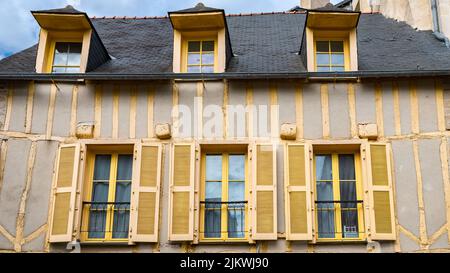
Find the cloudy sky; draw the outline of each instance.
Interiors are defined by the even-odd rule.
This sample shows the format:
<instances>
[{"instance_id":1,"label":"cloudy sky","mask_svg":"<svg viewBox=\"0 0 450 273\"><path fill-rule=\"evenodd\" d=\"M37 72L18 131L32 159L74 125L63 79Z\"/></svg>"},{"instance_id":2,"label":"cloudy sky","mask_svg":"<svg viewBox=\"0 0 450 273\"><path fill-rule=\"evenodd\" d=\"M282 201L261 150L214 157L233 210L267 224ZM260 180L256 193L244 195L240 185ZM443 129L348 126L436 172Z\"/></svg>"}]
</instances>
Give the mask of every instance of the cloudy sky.
<instances>
[{"instance_id":1,"label":"cloudy sky","mask_svg":"<svg viewBox=\"0 0 450 273\"><path fill-rule=\"evenodd\" d=\"M89 16L162 16L167 14L167 11L176 10L194 6L199 0L184 0L182 1L174 0L83 0L0 0L0 59L31 46L37 42L38 34L38 26L31 15L29 11L34 10L47 9L63 7L69 3L79 10L87 12ZM285 11L299 4L301 0L201 0L205 5L225 9L227 13L263 12L276 11Z\"/></svg>"}]
</instances>

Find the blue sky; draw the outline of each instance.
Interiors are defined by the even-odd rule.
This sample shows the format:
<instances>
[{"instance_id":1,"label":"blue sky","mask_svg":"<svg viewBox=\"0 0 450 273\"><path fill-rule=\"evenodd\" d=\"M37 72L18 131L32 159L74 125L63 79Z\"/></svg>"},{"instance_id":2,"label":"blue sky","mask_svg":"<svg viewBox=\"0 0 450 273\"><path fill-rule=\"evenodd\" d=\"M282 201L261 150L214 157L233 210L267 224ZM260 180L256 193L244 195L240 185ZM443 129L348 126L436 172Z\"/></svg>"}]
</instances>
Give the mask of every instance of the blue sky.
<instances>
[{"instance_id":1,"label":"blue sky","mask_svg":"<svg viewBox=\"0 0 450 273\"><path fill-rule=\"evenodd\" d=\"M192 7L199 1L203 2L207 6L222 8L228 13L268 12L273 11L285 11L299 4L301 0L193 0L184 0L182 1L170 0L79 0L0 0L0 59L31 46L37 42L39 29L37 24L31 15L29 10L35 10L57 8L63 7L69 3L78 9L87 12L89 16L164 16L169 11ZM331 2L339 2L337 0Z\"/></svg>"}]
</instances>

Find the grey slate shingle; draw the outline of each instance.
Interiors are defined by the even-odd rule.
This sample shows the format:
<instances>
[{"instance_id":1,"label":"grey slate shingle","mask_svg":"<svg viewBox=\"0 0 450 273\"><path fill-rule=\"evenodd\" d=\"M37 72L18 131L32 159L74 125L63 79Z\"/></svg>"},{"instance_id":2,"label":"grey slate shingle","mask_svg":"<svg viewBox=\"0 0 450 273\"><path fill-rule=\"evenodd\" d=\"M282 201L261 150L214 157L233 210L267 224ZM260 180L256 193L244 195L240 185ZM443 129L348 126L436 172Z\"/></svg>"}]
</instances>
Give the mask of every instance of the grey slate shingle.
<instances>
[{"instance_id":1,"label":"grey slate shingle","mask_svg":"<svg viewBox=\"0 0 450 273\"><path fill-rule=\"evenodd\" d=\"M306 15L302 14L265 14L248 16L226 16L232 45L235 56L228 65L227 72L261 73L266 72L302 72L306 70L299 53ZM364 71L449 70L450 70L450 50L441 42L435 39L431 31L417 31L405 23L386 18L380 14L362 14L360 20L358 28L358 42L359 70ZM164 73L172 71L173 51L173 32L169 18L158 18L154 19L91 19L109 54L114 58L90 73L144 74L151 73ZM35 46L0 61L0 72L34 72L36 50Z\"/></svg>"}]
</instances>

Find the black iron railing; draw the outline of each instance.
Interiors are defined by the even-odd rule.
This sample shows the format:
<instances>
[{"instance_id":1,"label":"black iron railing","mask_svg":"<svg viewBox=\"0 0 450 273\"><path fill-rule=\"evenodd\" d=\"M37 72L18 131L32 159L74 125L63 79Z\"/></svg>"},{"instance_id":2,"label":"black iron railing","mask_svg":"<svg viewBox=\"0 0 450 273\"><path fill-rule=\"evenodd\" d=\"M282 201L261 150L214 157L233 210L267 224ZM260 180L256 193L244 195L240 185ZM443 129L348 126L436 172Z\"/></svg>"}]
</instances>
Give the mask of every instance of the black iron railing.
<instances>
[{"instance_id":1,"label":"black iron railing","mask_svg":"<svg viewBox=\"0 0 450 273\"><path fill-rule=\"evenodd\" d=\"M203 211L204 223L199 232L202 233L205 238L221 238L224 236L228 238L245 238L247 233L245 220L248 201L231 201L227 202L215 201L200 201L201 209ZM226 230L222 229L223 213L226 213Z\"/></svg>"},{"instance_id":2,"label":"black iron railing","mask_svg":"<svg viewBox=\"0 0 450 273\"><path fill-rule=\"evenodd\" d=\"M83 202L82 214L81 233L88 239L121 239L128 238L129 224L130 206L130 202Z\"/></svg>"},{"instance_id":3,"label":"black iron railing","mask_svg":"<svg viewBox=\"0 0 450 273\"><path fill-rule=\"evenodd\" d=\"M363 233L364 235L364 229L360 227L359 222L364 219L363 217L363 200L344 201L315 201L317 215L316 213L318 229L317 228L318 238L328 239L337 238L339 234L342 239L360 238ZM338 229L336 224L337 220L340 220L340 232L336 230ZM340 216L340 219L336 218Z\"/></svg>"}]
</instances>

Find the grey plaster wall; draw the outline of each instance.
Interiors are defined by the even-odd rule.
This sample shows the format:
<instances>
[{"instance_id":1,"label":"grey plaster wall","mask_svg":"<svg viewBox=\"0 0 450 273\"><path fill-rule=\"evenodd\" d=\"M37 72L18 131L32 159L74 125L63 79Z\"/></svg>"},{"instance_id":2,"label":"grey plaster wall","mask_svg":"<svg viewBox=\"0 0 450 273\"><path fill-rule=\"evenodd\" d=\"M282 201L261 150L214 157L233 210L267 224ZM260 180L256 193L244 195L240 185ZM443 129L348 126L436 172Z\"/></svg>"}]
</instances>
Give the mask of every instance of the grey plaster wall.
<instances>
[{"instance_id":1,"label":"grey plaster wall","mask_svg":"<svg viewBox=\"0 0 450 273\"><path fill-rule=\"evenodd\" d=\"M309 84L303 86L303 100L304 132L304 139L320 139L323 137L322 122L321 99L320 88L320 84Z\"/></svg>"},{"instance_id":2,"label":"grey plaster wall","mask_svg":"<svg viewBox=\"0 0 450 273\"><path fill-rule=\"evenodd\" d=\"M178 88L179 110L180 125L177 136L181 138L187 138L192 137L198 135L198 129L196 125L197 121L197 117L196 113L197 109L194 107L197 94L197 82L187 82L181 83L177 83Z\"/></svg>"},{"instance_id":3,"label":"grey plaster wall","mask_svg":"<svg viewBox=\"0 0 450 273\"><path fill-rule=\"evenodd\" d=\"M83 122L94 122L95 118L94 116L95 94L95 86L91 84L87 84L85 85L81 85L80 84L78 93L77 112L77 121L78 123Z\"/></svg>"},{"instance_id":4,"label":"grey plaster wall","mask_svg":"<svg viewBox=\"0 0 450 273\"><path fill-rule=\"evenodd\" d=\"M149 90L148 86L143 85L139 85L137 90L137 94L136 117L136 138L141 138L152 137L154 136L148 136L148 128L149 124L148 115L148 94Z\"/></svg>"},{"instance_id":5,"label":"grey plaster wall","mask_svg":"<svg viewBox=\"0 0 450 273\"><path fill-rule=\"evenodd\" d=\"M270 107L270 97L269 86L268 82L261 81L253 82L253 105L256 107L253 116L253 137L267 138L271 136L271 126L270 122L271 118Z\"/></svg>"},{"instance_id":6,"label":"grey plaster wall","mask_svg":"<svg viewBox=\"0 0 450 273\"><path fill-rule=\"evenodd\" d=\"M50 96L50 87L48 84L40 83L35 83L35 92L33 100L33 111L31 129L31 133L41 134L45 134L46 132L48 112Z\"/></svg>"},{"instance_id":7,"label":"grey plaster wall","mask_svg":"<svg viewBox=\"0 0 450 273\"><path fill-rule=\"evenodd\" d=\"M437 114L436 100L435 91L434 80L422 80L417 82L417 92L419 108L419 123L421 132L433 132L438 131Z\"/></svg>"},{"instance_id":8,"label":"grey plaster wall","mask_svg":"<svg viewBox=\"0 0 450 273\"><path fill-rule=\"evenodd\" d=\"M52 135L57 136L68 136L70 131L71 104L72 99L72 95L73 85L67 84L57 84L57 90L55 102L55 108L53 122L53 130Z\"/></svg>"},{"instance_id":9,"label":"grey plaster wall","mask_svg":"<svg viewBox=\"0 0 450 273\"><path fill-rule=\"evenodd\" d=\"M223 139L223 100L224 86L223 82L206 82L204 87L203 96L203 136L206 138ZM212 127L207 124L214 124L212 130L206 129ZM220 111L218 116L215 112Z\"/></svg>"},{"instance_id":10,"label":"grey plaster wall","mask_svg":"<svg viewBox=\"0 0 450 273\"><path fill-rule=\"evenodd\" d=\"M279 108L279 121L280 125L284 123L296 123L296 106L295 99L296 101L295 90L295 83L291 82L277 82L278 92L278 104L283 106Z\"/></svg>"},{"instance_id":11,"label":"grey plaster wall","mask_svg":"<svg viewBox=\"0 0 450 273\"><path fill-rule=\"evenodd\" d=\"M398 86L399 84L399 100L400 110L401 130L402 134L411 134L412 132L411 117L411 105L410 98L409 83L405 81L399 81Z\"/></svg>"},{"instance_id":12,"label":"grey plaster wall","mask_svg":"<svg viewBox=\"0 0 450 273\"><path fill-rule=\"evenodd\" d=\"M113 95L114 85L112 84L104 84L102 90L101 113L101 125L100 136L103 138L110 138L112 137L113 115Z\"/></svg>"},{"instance_id":13,"label":"grey plaster wall","mask_svg":"<svg viewBox=\"0 0 450 273\"><path fill-rule=\"evenodd\" d=\"M19 83L15 83L14 86L12 102L12 107L10 121L9 126L9 130L19 132L24 132L25 130L26 111L27 105L28 89L28 85L24 81Z\"/></svg>"},{"instance_id":14,"label":"grey plaster wall","mask_svg":"<svg viewBox=\"0 0 450 273\"><path fill-rule=\"evenodd\" d=\"M347 84L328 84L329 102L329 112L330 128L330 132L331 138L339 139L351 137L350 124L348 99Z\"/></svg>"},{"instance_id":15,"label":"grey plaster wall","mask_svg":"<svg viewBox=\"0 0 450 273\"><path fill-rule=\"evenodd\" d=\"M131 94L130 92L131 87L128 85L121 85L120 88L119 102L118 121L119 119L118 126L118 134L119 138L124 139L128 139L130 134L130 98Z\"/></svg>"},{"instance_id":16,"label":"grey plaster wall","mask_svg":"<svg viewBox=\"0 0 450 273\"><path fill-rule=\"evenodd\" d=\"M0 82L0 128L3 128L6 114L7 106L8 91L8 87L7 83L3 82Z\"/></svg>"},{"instance_id":17,"label":"grey plaster wall","mask_svg":"<svg viewBox=\"0 0 450 273\"><path fill-rule=\"evenodd\" d=\"M228 101L229 106L239 106L244 110L239 112L238 110L236 114L232 114L231 111L228 111L228 117L227 115L228 123L227 134L229 138L242 138L248 136L247 127L247 121L246 119L245 108L247 104L246 101L247 92L246 94L246 82L229 82ZM237 126L239 119L241 123L243 123L241 127Z\"/></svg>"},{"instance_id":18,"label":"grey plaster wall","mask_svg":"<svg viewBox=\"0 0 450 273\"><path fill-rule=\"evenodd\" d=\"M167 83L165 84L159 84L155 85L154 109L154 124L168 123L172 125L172 112L171 114L173 103L173 98L172 83Z\"/></svg>"},{"instance_id":19,"label":"grey plaster wall","mask_svg":"<svg viewBox=\"0 0 450 273\"><path fill-rule=\"evenodd\" d=\"M393 136L396 134L395 129L395 113L394 98L392 88L392 82L388 81L390 82L383 82L381 86L382 90L383 114L384 136Z\"/></svg>"},{"instance_id":20,"label":"grey plaster wall","mask_svg":"<svg viewBox=\"0 0 450 273\"><path fill-rule=\"evenodd\" d=\"M356 109L356 117L357 123L376 123L376 115L375 92L375 88L374 83L370 82L368 83L363 83L355 85Z\"/></svg>"}]
</instances>

